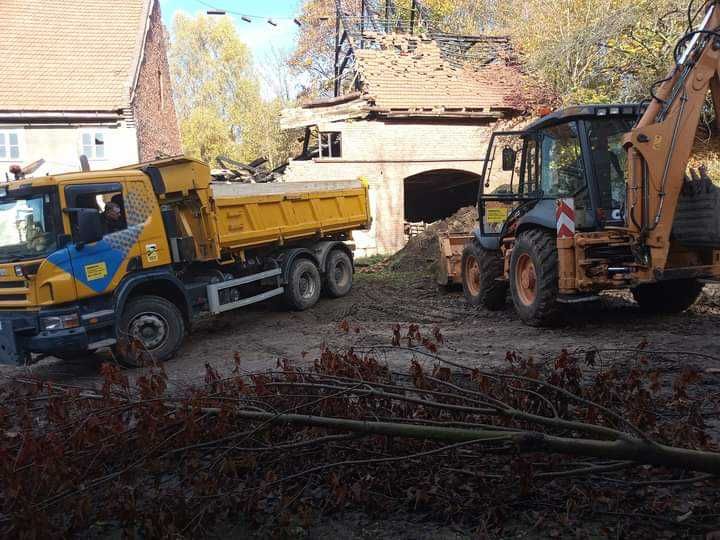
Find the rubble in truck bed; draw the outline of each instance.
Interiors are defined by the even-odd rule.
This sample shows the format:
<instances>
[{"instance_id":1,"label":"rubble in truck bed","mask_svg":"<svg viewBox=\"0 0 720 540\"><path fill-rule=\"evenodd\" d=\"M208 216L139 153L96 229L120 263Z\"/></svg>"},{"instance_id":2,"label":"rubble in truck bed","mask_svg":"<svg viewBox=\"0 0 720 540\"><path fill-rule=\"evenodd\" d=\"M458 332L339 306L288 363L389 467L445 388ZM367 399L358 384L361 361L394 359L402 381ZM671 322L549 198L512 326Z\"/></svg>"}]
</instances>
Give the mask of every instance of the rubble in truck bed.
<instances>
[{"instance_id":1,"label":"rubble in truck bed","mask_svg":"<svg viewBox=\"0 0 720 540\"><path fill-rule=\"evenodd\" d=\"M269 162L266 157L262 157L255 160L250 163L244 163L237 161L225 156L218 156L216 159L217 168L212 169L211 173L214 182L227 183L261 183L278 182L289 163L285 163L271 170L268 168Z\"/></svg>"},{"instance_id":2,"label":"rubble in truck bed","mask_svg":"<svg viewBox=\"0 0 720 540\"><path fill-rule=\"evenodd\" d=\"M360 273L373 273L388 270L402 272L411 272L434 273L436 269L439 254L438 239L438 234L445 232L460 233L464 232L469 233L477 226L477 209L474 205L459 209L455 214L445 219L437 221L427 225L424 231L410 237L405 247L396 253L370 266L357 268Z\"/></svg>"}]
</instances>

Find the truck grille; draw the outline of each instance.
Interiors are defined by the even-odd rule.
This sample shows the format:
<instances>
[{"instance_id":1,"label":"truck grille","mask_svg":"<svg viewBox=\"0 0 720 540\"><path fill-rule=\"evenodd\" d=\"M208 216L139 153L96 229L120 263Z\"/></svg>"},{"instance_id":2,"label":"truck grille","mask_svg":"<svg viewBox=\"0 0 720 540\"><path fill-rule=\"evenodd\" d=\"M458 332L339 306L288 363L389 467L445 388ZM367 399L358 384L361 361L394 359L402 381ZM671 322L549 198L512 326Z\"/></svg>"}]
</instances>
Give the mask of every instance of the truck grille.
<instances>
[{"instance_id":1,"label":"truck grille","mask_svg":"<svg viewBox=\"0 0 720 540\"><path fill-rule=\"evenodd\" d=\"M15 288L25 288L25 282L21 280L19 281L0 281L0 289Z\"/></svg>"},{"instance_id":2,"label":"truck grille","mask_svg":"<svg viewBox=\"0 0 720 540\"><path fill-rule=\"evenodd\" d=\"M0 294L0 302L7 302L11 301L16 302L25 302L27 299L27 295L23 294Z\"/></svg>"},{"instance_id":3,"label":"truck grille","mask_svg":"<svg viewBox=\"0 0 720 540\"><path fill-rule=\"evenodd\" d=\"M0 307L22 307L27 305L30 291L27 281L15 280L11 280L7 281L0 281Z\"/></svg>"}]
</instances>

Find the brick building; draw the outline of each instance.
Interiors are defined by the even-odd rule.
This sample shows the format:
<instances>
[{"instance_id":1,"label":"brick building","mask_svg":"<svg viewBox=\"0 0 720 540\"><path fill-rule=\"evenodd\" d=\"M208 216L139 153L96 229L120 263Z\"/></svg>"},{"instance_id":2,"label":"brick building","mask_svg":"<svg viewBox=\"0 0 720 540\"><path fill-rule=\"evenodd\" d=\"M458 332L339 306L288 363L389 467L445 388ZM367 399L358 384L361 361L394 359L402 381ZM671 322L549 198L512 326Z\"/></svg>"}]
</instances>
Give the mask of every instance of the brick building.
<instances>
[{"instance_id":1,"label":"brick building","mask_svg":"<svg viewBox=\"0 0 720 540\"><path fill-rule=\"evenodd\" d=\"M290 162L285 175L286 181L331 180L365 177L371 185L371 203L374 220L371 231L356 233L355 240L359 256L392 253L402 248L406 241L405 226L407 222L429 222L447 217L460 208L475 203L489 135L498 121L521 116L528 109L528 100L521 89L522 74L506 62L492 62L475 69L455 65L444 56L437 42L427 37L393 33L374 36L365 33L364 40L375 39L373 46L354 50L357 91L335 98L317 101L283 112L283 128L306 128L306 142L303 154Z\"/></svg>"},{"instance_id":2,"label":"brick building","mask_svg":"<svg viewBox=\"0 0 720 540\"><path fill-rule=\"evenodd\" d=\"M159 0L1 0L0 5L0 25L3 35L2 53L0 57L0 178L13 163L23 166L34 176L80 169L79 155L86 154L92 169L104 169L150 159L160 155L176 155L182 152L172 93L166 49L167 35L161 20Z\"/></svg>"}]
</instances>

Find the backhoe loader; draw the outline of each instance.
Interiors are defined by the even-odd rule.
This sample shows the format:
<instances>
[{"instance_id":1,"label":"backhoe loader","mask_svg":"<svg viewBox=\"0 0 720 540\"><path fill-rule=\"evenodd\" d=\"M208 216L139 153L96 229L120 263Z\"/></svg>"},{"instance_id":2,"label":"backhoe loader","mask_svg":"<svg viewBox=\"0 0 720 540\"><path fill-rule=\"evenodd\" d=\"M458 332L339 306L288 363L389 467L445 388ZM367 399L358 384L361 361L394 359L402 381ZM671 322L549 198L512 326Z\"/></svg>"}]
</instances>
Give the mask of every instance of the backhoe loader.
<instances>
[{"instance_id":1,"label":"backhoe loader","mask_svg":"<svg viewBox=\"0 0 720 540\"><path fill-rule=\"evenodd\" d=\"M508 288L516 311L526 324L541 326L558 322L566 304L597 300L601 290L630 289L643 311L672 313L685 310L699 297L704 281L720 278L720 191L705 174L687 174L692 147L706 98L710 94L716 117L720 118L720 0L706 1L702 23L677 42L674 66L667 78L657 83L648 102L636 104L574 106L544 116L521 131L494 132L487 150L478 202L479 226L462 253L461 274L464 293L470 303L497 310L505 306ZM498 184L500 175L510 182L503 190L485 193L485 189Z\"/></svg>"}]
</instances>

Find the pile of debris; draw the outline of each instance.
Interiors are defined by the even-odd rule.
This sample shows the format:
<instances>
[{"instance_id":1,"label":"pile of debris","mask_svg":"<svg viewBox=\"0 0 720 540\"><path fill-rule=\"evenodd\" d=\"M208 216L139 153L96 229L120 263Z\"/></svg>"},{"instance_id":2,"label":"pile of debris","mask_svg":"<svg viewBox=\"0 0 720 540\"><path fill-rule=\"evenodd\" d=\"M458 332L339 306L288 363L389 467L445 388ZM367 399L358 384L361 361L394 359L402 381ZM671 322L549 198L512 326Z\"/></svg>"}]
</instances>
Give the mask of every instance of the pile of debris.
<instances>
[{"instance_id":1,"label":"pile of debris","mask_svg":"<svg viewBox=\"0 0 720 540\"><path fill-rule=\"evenodd\" d=\"M438 235L443 232L460 233L470 233L477 225L477 207L469 206L460 209L450 217L428 224L423 232L409 238L407 244L399 251L393 255L373 265L357 270L362 273L375 273L386 269L402 272L423 272L434 273L438 260L439 252Z\"/></svg>"},{"instance_id":2,"label":"pile of debris","mask_svg":"<svg viewBox=\"0 0 720 540\"><path fill-rule=\"evenodd\" d=\"M244 183L265 183L278 181L280 176L284 173L287 163L271 170L267 169L268 159L264 157L259 158L248 164L240 162L224 156L217 156L216 161L219 168L212 169L211 174L215 182L220 182L231 183L235 182Z\"/></svg>"}]
</instances>

